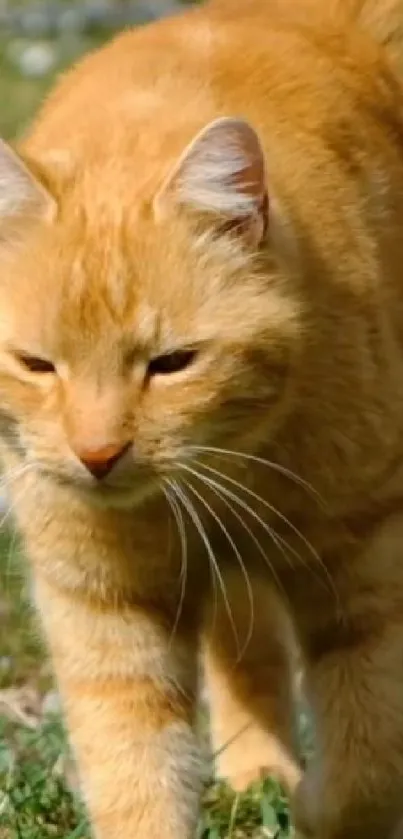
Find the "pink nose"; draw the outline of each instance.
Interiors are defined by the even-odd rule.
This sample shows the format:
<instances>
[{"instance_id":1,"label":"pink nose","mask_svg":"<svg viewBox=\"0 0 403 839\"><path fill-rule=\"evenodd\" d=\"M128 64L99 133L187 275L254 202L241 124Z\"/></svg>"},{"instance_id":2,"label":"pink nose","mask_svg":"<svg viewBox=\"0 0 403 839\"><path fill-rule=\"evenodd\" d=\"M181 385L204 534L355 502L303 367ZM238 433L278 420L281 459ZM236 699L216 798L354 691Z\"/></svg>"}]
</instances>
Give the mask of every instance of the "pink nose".
<instances>
[{"instance_id":1,"label":"pink nose","mask_svg":"<svg viewBox=\"0 0 403 839\"><path fill-rule=\"evenodd\" d=\"M125 454L131 443L124 444L110 444L94 450L76 450L76 453L80 460L86 468L96 479L100 480L108 475L114 466L121 458Z\"/></svg>"}]
</instances>

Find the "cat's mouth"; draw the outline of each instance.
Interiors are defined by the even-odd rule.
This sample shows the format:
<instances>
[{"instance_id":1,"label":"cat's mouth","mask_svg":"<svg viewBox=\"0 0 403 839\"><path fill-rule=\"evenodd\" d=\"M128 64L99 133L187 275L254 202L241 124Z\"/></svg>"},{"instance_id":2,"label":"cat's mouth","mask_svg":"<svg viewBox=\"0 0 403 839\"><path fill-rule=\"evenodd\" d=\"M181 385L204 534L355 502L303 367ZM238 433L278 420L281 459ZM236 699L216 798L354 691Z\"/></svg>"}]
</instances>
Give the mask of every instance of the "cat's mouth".
<instances>
[{"instance_id":1,"label":"cat's mouth","mask_svg":"<svg viewBox=\"0 0 403 839\"><path fill-rule=\"evenodd\" d=\"M84 495L86 499L95 505L105 507L116 509L131 509L140 506L150 497L154 494L156 488L146 484L140 487L135 487L117 488L109 486L102 486L94 488L92 491L80 489L80 494Z\"/></svg>"},{"instance_id":2,"label":"cat's mouth","mask_svg":"<svg viewBox=\"0 0 403 839\"><path fill-rule=\"evenodd\" d=\"M140 505L148 498L155 494L158 489L158 483L156 479L153 480L149 479L132 483L120 484L106 483L99 482L91 487L80 485L79 492L85 494L86 498L96 504L116 508L125 509L129 509Z\"/></svg>"},{"instance_id":3,"label":"cat's mouth","mask_svg":"<svg viewBox=\"0 0 403 839\"><path fill-rule=\"evenodd\" d=\"M160 480L157 475L150 470L145 468L137 469L135 475L121 478L110 476L100 480L87 475L78 475L62 469L56 469L41 465L39 470L44 477L61 487L79 494L89 502L98 505L116 508L127 509L137 506L145 500L160 491Z\"/></svg>"}]
</instances>

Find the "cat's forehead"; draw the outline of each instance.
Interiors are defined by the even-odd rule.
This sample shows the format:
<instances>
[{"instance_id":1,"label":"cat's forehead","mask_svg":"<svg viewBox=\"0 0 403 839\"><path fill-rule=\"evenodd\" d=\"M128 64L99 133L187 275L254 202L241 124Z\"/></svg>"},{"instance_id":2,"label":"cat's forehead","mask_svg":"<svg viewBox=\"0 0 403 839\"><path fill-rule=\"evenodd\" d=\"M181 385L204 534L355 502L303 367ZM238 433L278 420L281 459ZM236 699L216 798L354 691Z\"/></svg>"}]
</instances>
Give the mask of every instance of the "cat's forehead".
<instances>
[{"instance_id":1,"label":"cat's forehead","mask_svg":"<svg viewBox=\"0 0 403 839\"><path fill-rule=\"evenodd\" d=\"M159 315L157 307L150 298L146 283L142 282L141 274L134 262L124 258L118 249L114 249L100 260L99 271L92 260L87 261L84 254L75 256L71 266L70 280L65 281L63 298L67 301L73 318L76 322L86 319L88 323L99 324L99 328L108 323L118 328L136 328L139 343L146 344L152 339L158 329Z\"/></svg>"},{"instance_id":2,"label":"cat's forehead","mask_svg":"<svg viewBox=\"0 0 403 839\"><path fill-rule=\"evenodd\" d=\"M123 320L137 311L141 312L141 320L149 325L152 311L170 308L172 314L187 311L196 302L199 306L198 291L204 297L210 274L206 267L206 252L201 253L188 229L178 222L171 224L159 224L134 194L129 206L104 206L97 211L93 206L84 206L81 211L64 216L45 246L49 251L45 258L50 267L54 266L61 294L71 308L94 310L107 307L117 318Z\"/></svg>"},{"instance_id":3,"label":"cat's forehead","mask_svg":"<svg viewBox=\"0 0 403 839\"><path fill-rule=\"evenodd\" d=\"M197 316L199 310L188 291L192 283L191 271L171 259L171 251L155 238L149 246L134 227L131 235L109 224L97 228L84 224L80 228L64 219L53 233L16 262L10 275L10 281L4 289L4 305L19 317L10 316L15 328L26 336L28 343L32 334L34 344L43 339L47 345L63 345L63 353L67 346L70 355L75 346L79 355L100 342L104 346L124 342L147 348L159 340L168 343L175 329L179 337L191 323L191 313Z\"/></svg>"},{"instance_id":4,"label":"cat's forehead","mask_svg":"<svg viewBox=\"0 0 403 839\"><path fill-rule=\"evenodd\" d=\"M71 194L70 199L62 202L60 214L52 228L25 249L25 255L17 261L8 285L13 306L18 314L15 321L21 333L33 336L33 344L62 347L62 355L74 353L82 357L96 345L103 346L104 353L112 346L122 345L125 341L135 347L157 350L209 338L219 332L231 331L234 310L246 317L251 305L250 296L240 277L244 254L240 262L233 248L214 238L212 247L209 238L196 237L182 217L158 222L143 207L133 190L131 200L91 202L91 191L87 180L88 188Z\"/></svg>"}]
</instances>

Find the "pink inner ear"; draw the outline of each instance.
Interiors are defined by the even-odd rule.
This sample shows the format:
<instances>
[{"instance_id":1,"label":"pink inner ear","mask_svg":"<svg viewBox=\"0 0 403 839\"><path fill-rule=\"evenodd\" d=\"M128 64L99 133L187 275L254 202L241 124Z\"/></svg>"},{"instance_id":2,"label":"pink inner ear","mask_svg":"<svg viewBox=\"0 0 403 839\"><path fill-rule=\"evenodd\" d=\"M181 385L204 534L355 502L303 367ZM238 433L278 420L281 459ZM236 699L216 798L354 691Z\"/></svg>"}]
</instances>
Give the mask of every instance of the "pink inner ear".
<instances>
[{"instance_id":1,"label":"pink inner ear","mask_svg":"<svg viewBox=\"0 0 403 839\"><path fill-rule=\"evenodd\" d=\"M242 119L228 117L215 120L200 132L186 149L158 194L155 204L157 212L171 200L180 205L228 219L228 224L240 229L249 223L253 225L261 214L265 213L264 196L266 191L264 155L258 136L252 127ZM266 225L261 224L260 230Z\"/></svg>"},{"instance_id":2,"label":"pink inner ear","mask_svg":"<svg viewBox=\"0 0 403 839\"><path fill-rule=\"evenodd\" d=\"M235 182L237 183L239 190L256 198L257 202L264 195L266 187L265 180L265 168L263 154L257 137L254 133L250 134L251 129L247 126L249 130L247 134L246 133L237 138L238 142L242 139L241 151L245 161L245 167L236 174Z\"/></svg>"},{"instance_id":3,"label":"pink inner ear","mask_svg":"<svg viewBox=\"0 0 403 839\"><path fill-rule=\"evenodd\" d=\"M265 239L268 233L269 223L269 201L268 194L266 191L256 209L256 215L254 220L247 217L236 218L236 217L230 219L219 226L219 232L223 234L233 232L234 234L247 236L255 226L254 234L254 238L261 242Z\"/></svg>"},{"instance_id":4,"label":"pink inner ear","mask_svg":"<svg viewBox=\"0 0 403 839\"><path fill-rule=\"evenodd\" d=\"M1 182L0 205L0 222L7 222L25 215L32 218L36 217L51 221L55 216L57 209L56 202L44 186L30 170L27 165L11 147L7 145L4 141L0 140L0 166Z\"/></svg>"},{"instance_id":5,"label":"pink inner ear","mask_svg":"<svg viewBox=\"0 0 403 839\"><path fill-rule=\"evenodd\" d=\"M260 213L263 223L262 239L265 239L268 233L269 223L269 198L267 190L266 190L263 195L261 206Z\"/></svg>"}]
</instances>

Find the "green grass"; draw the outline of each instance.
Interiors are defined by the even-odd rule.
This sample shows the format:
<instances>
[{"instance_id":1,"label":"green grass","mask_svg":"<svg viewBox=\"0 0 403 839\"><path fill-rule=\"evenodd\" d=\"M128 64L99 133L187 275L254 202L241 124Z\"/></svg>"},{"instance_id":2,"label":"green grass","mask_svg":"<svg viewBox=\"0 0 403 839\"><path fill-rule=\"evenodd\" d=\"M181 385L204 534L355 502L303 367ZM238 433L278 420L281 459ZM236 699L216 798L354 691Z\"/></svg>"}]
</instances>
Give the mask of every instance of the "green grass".
<instances>
[{"instance_id":1,"label":"green grass","mask_svg":"<svg viewBox=\"0 0 403 839\"><path fill-rule=\"evenodd\" d=\"M87 835L85 818L80 806L69 789L63 775L62 758L65 751L65 745L62 728L58 719L51 719L32 729L26 726L14 723L4 717L0 717L0 800L0 836L15 837L19 839L43 839L43 837L68 837L78 839Z\"/></svg>"},{"instance_id":2,"label":"green grass","mask_svg":"<svg viewBox=\"0 0 403 839\"><path fill-rule=\"evenodd\" d=\"M0 719L0 738L3 743L0 753L0 836L22 839L41 839L53 837L68 839L87 839L90 833L83 809L70 790L63 776L61 757L65 752L63 732L58 719L49 721L33 732ZM206 789L198 832L198 839L223 839L230 836L234 839L281 837L287 837L288 816L286 802L278 786L268 779L251 788L247 795L237 796L223 783L212 784Z\"/></svg>"},{"instance_id":3,"label":"green grass","mask_svg":"<svg viewBox=\"0 0 403 839\"><path fill-rule=\"evenodd\" d=\"M102 35L95 33L91 36L74 36L70 33L56 40L46 40L38 42L54 51L54 63L50 71L39 77L31 77L23 73L21 69L21 56L27 48L31 47L31 41L25 38L19 38L11 41L0 34L0 136L8 140L13 139L23 134L56 78L61 72L84 53L100 44Z\"/></svg>"}]
</instances>

